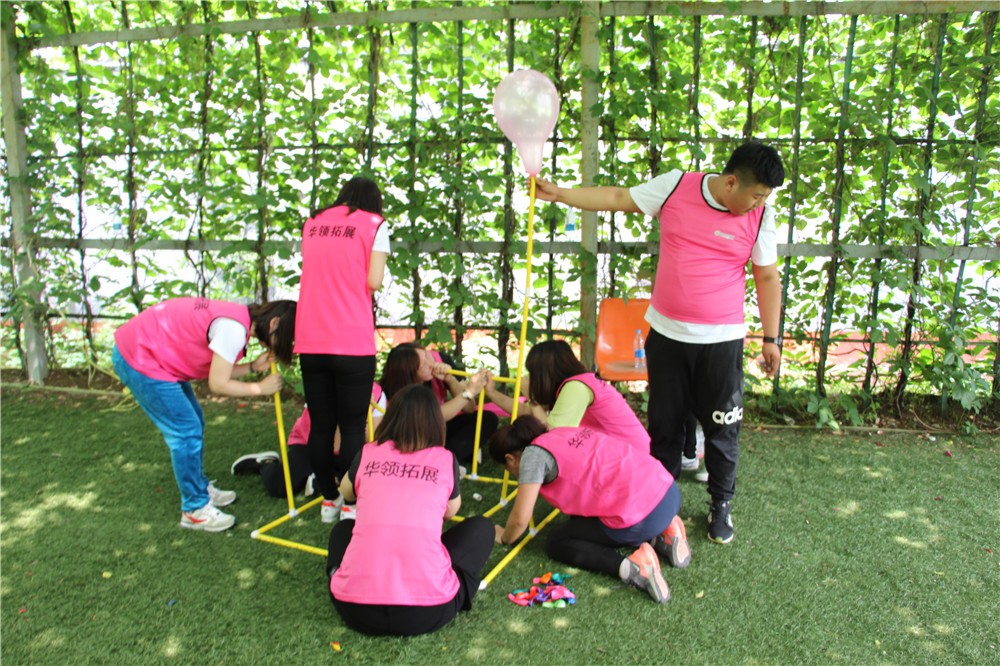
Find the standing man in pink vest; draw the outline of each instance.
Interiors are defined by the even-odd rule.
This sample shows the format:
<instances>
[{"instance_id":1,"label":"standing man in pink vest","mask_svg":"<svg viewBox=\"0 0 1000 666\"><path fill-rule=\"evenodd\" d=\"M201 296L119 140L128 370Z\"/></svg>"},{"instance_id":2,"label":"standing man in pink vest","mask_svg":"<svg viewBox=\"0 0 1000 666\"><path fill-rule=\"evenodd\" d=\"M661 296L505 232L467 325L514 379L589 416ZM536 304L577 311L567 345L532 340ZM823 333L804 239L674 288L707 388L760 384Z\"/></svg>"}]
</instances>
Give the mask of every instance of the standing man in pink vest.
<instances>
[{"instance_id":1,"label":"standing man in pink vest","mask_svg":"<svg viewBox=\"0 0 1000 666\"><path fill-rule=\"evenodd\" d=\"M537 181L537 198L586 210L644 213L658 219L660 226L659 260L651 302L645 318L652 325L646 347L649 381L648 425L651 438L651 452L675 478L680 476L685 417L692 410L702 425L705 436L705 458L711 502L708 535L713 542L729 543L735 536L729 506L735 491L739 433L743 412L743 342L745 335L744 307L747 260L751 261L763 334L763 367L770 377L777 370L781 356L780 324L781 288L777 265L777 241L773 209L765 204L772 191L784 182L784 167L776 149L752 140L735 149L721 174L670 171L636 187L586 187L565 189L544 181Z\"/></svg>"}]
</instances>

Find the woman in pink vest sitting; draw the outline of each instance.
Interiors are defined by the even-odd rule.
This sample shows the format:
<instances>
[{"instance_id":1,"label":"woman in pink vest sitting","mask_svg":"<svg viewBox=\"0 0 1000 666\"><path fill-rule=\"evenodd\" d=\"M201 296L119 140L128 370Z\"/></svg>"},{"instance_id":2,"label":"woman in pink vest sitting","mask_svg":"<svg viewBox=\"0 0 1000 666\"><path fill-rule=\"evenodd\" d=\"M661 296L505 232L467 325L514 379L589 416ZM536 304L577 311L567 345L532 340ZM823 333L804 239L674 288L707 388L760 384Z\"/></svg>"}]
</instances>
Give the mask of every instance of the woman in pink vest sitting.
<instances>
[{"instance_id":1,"label":"woman in pink vest sitting","mask_svg":"<svg viewBox=\"0 0 1000 666\"><path fill-rule=\"evenodd\" d=\"M181 496L181 527L210 532L220 532L233 526L236 518L218 510L236 500L236 493L215 488L205 475L203 467L204 416L190 384L191 380L206 379L212 393L236 397L272 395L281 389L282 381L280 374L267 374L254 383L240 380L250 372L266 373L272 358L287 364L291 363L295 326L296 302L286 300L251 306L202 298L178 298L165 301L142 312L117 329L112 354L113 367L120 379L161 432L170 450L174 474ZM252 362L240 363L250 337L255 337L267 350Z\"/></svg>"},{"instance_id":2,"label":"woman in pink vest sitting","mask_svg":"<svg viewBox=\"0 0 1000 666\"><path fill-rule=\"evenodd\" d=\"M496 432L487 445L492 458L518 479L518 494L505 526L495 526L497 543L512 544L526 531L539 495L569 518L547 531L546 551L549 557L575 567L612 575L645 591L658 603L666 603L671 593L661 573L658 552L679 566L687 566L691 554L678 515L682 497L671 475L651 455L630 444L584 427L558 427L550 430L534 416L524 416ZM618 550L624 546L635 550L625 558Z\"/></svg>"},{"instance_id":3,"label":"woman in pink vest sitting","mask_svg":"<svg viewBox=\"0 0 1000 666\"><path fill-rule=\"evenodd\" d=\"M534 345L525 359L528 382L528 397L533 406L531 413L551 427L584 426L636 446L645 452L649 452L650 436L620 393L605 381L599 379L578 360L568 343L562 340L550 340ZM510 413L513 404L513 399L497 390L494 381L487 381L487 397Z\"/></svg>"},{"instance_id":4,"label":"woman in pink vest sitting","mask_svg":"<svg viewBox=\"0 0 1000 666\"><path fill-rule=\"evenodd\" d=\"M377 635L416 635L435 631L451 621L459 611L469 610L480 583L480 574L493 548L494 526L483 516L469 517L442 533L442 522L456 515L461 505L458 464L453 454L444 448L445 427L438 401L428 387L411 384L392 398L376 433L376 441L363 445L339 488L346 501L356 501L357 519L336 524L330 534L327 565L332 602L347 626L359 632Z\"/></svg>"},{"instance_id":5,"label":"woman in pink vest sitting","mask_svg":"<svg viewBox=\"0 0 1000 666\"><path fill-rule=\"evenodd\" d=\"M481 372L469 377L466 382L460 382L450 372L452 365L451 359L443 356L438 352L425 349L417 343L402 343L393 348L387 356L380 383L389 399L404 387L418 383L426 384L432 389L438 400L446 423L446 448L453 452L462 465L471 462L474 449L478 394L486 385L486 372ZM480 441L484 443L498 428L498 417L495 413L484 410L481 426Z\"/></svg>"}]
</instances>

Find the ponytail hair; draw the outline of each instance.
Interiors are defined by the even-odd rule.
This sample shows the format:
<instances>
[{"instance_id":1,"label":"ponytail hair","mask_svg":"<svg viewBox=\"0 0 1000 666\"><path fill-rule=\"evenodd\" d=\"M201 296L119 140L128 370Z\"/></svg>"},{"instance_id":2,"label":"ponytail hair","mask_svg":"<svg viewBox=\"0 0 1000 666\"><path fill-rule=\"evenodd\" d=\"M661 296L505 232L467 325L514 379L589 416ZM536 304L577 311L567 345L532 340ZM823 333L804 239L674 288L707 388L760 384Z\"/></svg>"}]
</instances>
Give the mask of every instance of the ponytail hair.
<instances>
[{"instance_id":1,"label":"ponytail hair","mask_svg":"<svg viewBox=\"0 0 1000 666\"><path fill-rule=\"evenodd\" d=\"M251 323L257 339L264 347L270 350L279 361L289 366L292 362L297 302L290 300L278 300L263 304L250 304L249 308ZM272 334L270 327L270 323L273 318L278 318L278 324Z\"/></svg>"},{"instance_id":2,"label":"ponytail hair","mask_svg":"<svg viewBox=\"0 0 1000 666\"><path fill-rule=\"evenodd\" d=\"M536 417L529 415L519 417L511 424L497 430L490 438L487 444L491 458L499 464L504 465L507 454L519 453L537 438L547 432L547 427Z\"/></svg>"}]
</instances>

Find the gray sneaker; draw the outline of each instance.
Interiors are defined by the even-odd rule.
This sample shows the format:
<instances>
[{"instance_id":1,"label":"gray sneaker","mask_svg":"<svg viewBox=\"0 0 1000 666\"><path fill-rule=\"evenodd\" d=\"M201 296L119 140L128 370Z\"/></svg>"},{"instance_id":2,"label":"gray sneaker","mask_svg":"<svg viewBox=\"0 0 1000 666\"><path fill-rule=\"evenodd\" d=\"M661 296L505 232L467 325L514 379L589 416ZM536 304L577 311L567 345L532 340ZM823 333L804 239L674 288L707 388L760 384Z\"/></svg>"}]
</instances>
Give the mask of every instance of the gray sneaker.
<instances>
[{"instance_id":1,"label":"gray sneaker","mask_svg":"<svg viewBox=\"0 0 1000 666\"><path fill-rule=\"evenodd\" d=\"M673 566L677 568L686 568L691 562L691 553L686 534L686 529L680 516L675 516L664 532L649 542L658 555L662 556Z\"/></svg>"},{"instance_id":2,"label":"gray sneaker","mask_svg":"<svg viewBox=\"0 0 1000 666\"><path fill-rule=\"evenodd\" d=\"M259 473L261 464L273 461L280 461L280 455L274 451L266 451L264 452L254 453L242 456L234 461L231 467L231 472L234 475L247 474L255 474Z\"/></svg>"},{"instance_id":3,"label":"gray sneaker","mask_svg":"<svg viewBox=\"0 0 1000 666\"><path fill-rule=\"evenodd\" d=\"M335 522L341 517L340 514L341 508L343 504L343 499L341 495L335 500L323 500L321 507L321 522L330 524Z\"/></svg>"}]
</instances>

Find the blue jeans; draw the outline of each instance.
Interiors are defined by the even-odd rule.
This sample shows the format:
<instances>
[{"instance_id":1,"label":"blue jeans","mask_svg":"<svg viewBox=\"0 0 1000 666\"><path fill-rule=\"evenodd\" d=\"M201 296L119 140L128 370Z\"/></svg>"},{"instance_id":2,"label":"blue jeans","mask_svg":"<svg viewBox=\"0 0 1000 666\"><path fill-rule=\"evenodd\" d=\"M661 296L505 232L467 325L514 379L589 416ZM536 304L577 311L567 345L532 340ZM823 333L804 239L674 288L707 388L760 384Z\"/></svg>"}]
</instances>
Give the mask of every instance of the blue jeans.
<instances>
[{"instance_id":1,"label":"blue jeans","mask_svg":"<svg viewBox=\"0 0 1000 666\"><path fill-rule=\"evenodd\" d=\"M209 482L203 471L203 440L205 423L203 413L189 382L176 382L157 380L146 376L131 367L114 346L112 353L112 361L114 369L122 383L129 389L139 405L160 431L170 451L175 478L181 495L181 507L183 512L191 512L208 504L209 496L207 490Z\"/></svg>"},{"instance_id":2,"label":"blue jeans","mask_svg":"<svg viewBox=\"0 0 1000 666\"><path fill-rule=\"evenodd\" d=\"M638 546L642 541L647 541L664 532L678 513L681 505L681 494L675 481L670 486L657 506L644 519L632 526L626 528L614 529L603 526L609 538L617 543L632 546Z\"/></svg>"}]
</instances>

